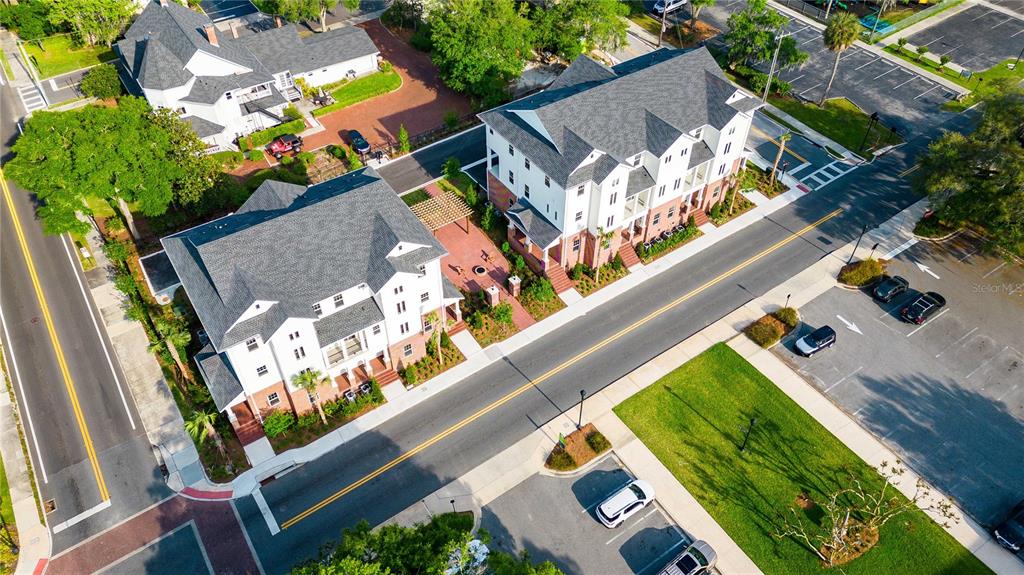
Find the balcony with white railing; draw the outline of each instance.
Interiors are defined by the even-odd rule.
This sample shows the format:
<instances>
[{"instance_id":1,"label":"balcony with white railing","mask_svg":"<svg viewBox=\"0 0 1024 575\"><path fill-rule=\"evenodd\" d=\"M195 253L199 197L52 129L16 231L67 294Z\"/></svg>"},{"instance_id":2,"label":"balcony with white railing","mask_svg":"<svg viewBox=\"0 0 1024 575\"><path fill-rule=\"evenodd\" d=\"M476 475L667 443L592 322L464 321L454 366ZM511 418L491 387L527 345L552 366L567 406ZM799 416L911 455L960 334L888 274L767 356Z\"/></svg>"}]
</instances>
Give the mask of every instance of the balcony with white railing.
<instances>
[{"instance_id":1,"label":"balcony with white railing","mask_svg":"<svg viewBox=\"0 0 1024 575\"><path fill-rule=\"evenodd\" d=\"M624 214L624 219L628 220L632 218L646 213L649 206L649 196L652 188L648 188L627 199L625 203Z\"/></svg>"}]
</instances>

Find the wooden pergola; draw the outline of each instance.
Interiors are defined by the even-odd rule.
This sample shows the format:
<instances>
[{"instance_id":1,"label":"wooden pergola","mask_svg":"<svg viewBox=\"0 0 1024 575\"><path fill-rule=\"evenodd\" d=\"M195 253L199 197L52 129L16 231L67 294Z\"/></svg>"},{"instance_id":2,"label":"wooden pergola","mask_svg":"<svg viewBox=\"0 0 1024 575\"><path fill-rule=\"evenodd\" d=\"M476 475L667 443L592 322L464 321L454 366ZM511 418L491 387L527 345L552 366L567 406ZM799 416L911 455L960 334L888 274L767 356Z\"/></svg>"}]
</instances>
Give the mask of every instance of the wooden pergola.
<instances>
[{"instance_id":1,"label":"wooden pergola","mask_svg":"<svg viewBox=\"0 0 1024 575\"><path fill-rule=\"evenodd\" d=\"M451 191L445 191L440 194L410 207L412 211L432 233L449 224L465 219L466 221L464 228L468 232L468 219L473 213L473 209L458 195Z\"/></svg>"}]
</instances>

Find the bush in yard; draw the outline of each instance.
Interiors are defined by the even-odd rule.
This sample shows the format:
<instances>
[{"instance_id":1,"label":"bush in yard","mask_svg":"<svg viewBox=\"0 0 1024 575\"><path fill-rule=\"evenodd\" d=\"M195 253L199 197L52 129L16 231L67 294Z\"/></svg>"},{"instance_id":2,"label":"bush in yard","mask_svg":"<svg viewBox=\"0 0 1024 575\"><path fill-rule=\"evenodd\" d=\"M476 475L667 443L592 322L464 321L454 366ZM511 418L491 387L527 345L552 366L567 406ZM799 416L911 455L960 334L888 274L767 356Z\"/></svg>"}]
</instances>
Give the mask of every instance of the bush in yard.
<instances>
[{"instance_id":1,"label":"bush in yard","mask_svg":"<svg viewBox=\"0 0 1024 575\"><path fill-rule=\"evenodd\" d=\"M524 295L528 298L538 302L546 302L550 301L556 296L551 283L547 278L538 278L525 287L523 291Z\"/></svg>"},{"instance_id":2,"label":"bush in yard","mask_svg":"<svg viewBox=\"0 0 1024 575\"><path fill-rule=\"evenodd\" d=\"M411 148L410 140L408 131L404 125L405 124L400 124L398 135L399 148L402 153L408 153Z\"/></svg>"},{"instance_id":3,"label":"bush in yard","mask_svg":"<svg viewBox=\"0 0 1024 575\"><path fill-rule=\"evenodd\" d=\"M480 223L481 227L484 231L489 231L493 225L494 215L494 210L492 206L488 204L485 209L484 213L482 214Z\"/></svg>"},{"instance_id":4,"label":"bush in yard","mask_svg":"<svg viewBox=\"0 0 1024 575\"><path fill-rule=\"evenodd\" d=\"M211 155L223 167L227 169L233 169L239 167L245 159L245 155L241 152L230 150L225 150Z\"/></svg>"},{"instance_id":5,"label":"bush in yard","mask_svg":"<svg viewBox=\"0 0 1024 575\"><path fill-rule=\"evenodd\" d=\"M940 63L943 67L951 61L951 57L945 54L944 54L940 56Z\"/></svg>"},{"instance_id":6,"label":"bush in yard","mask_svg":"<svg viewBox=\"0 0 1024 575\"><path fill-rule=\"evenodd\" d=\"M381 72L387 73L393 71L393 64L388 61L384 60L379 60L378 67Z\"/></svg>"},{"instance_id":7,"label":"bush in yard","mask_svg":"<svg viewBox=\"0 0 1024 575\"><path fill-rule=\"evenodd\" d=\"M610 263L610 267L611 267L613 271L618 272L622 271L625 266L620 254L616 253L614 257Z\"/></svg>"},{"instance_id":8,"label":"bush in yard","mask_svg":"<svg viewBox=\"0 0 1024 575\"><path fill-rule=\"evenodd\" d=\"M507 302L502 302L495 306L490 313L491 317L497 322L503 324L510 325L513 323L512 316L513 312L511 304Z\"/></svg>"},{"instance_id":9,"label":"bush in yard","mask_svg":"<svg viewBox=\"0 0 1024 575\"><path fill-rule=\"evenodd\" d=\"M268 129L254 132L245 138L249 147L245 149L263 147L279 136L286 134L297 134L305 130L305 121L298 119L278 125Z\"/></svg>"},{"instance_id":10,"label":"bush in yard","mask_svg":"<svg viewBox=\"0 0 1024 575\"><path fill-rule=\"evenodd\" d=\"M501 250L503 254L507 255L511 252L511 248L509 243L508 241L504 241L501 246Z\"/></svg>"},{"instance_id":11,"label":"bush in yard","mask_svg":"<svg viewBox=\"0 0 1024 575\"><path fill-rule=\"evenodd\" d=\"M305 428L314 427L321 423L319 416L314 410L310 412L299 416L297 424L298 428Z\"/></svg>"},{"instance_id":12,"label":"bush in yard","mask_svg":"<svg viewBox=\"0 0 1024 575\"><path fill-rule=\"evenodd\" d=\"M884 268L879 260L873 258L845 265L839 273L838 281L849 286L860 287L870 284L879 278L884 272Z\"/></svg>"},{"instance_id":13,"label":"bush in yard","mask_svg":"<svg viewBox=\"0 0 1024 575\"><path fill-rule=\"evenodd\" d=\"M574 281L578 281L582 279L584 275L590 275L587 272L587 265L582 263L578 263L573 266L570 272L570 278Z\"/></svg>"},{"instance_id":14,"label":"bush in yard","mask_svg":"<svg viewBox=\"0 0 1024 575\"><path fill-rule=\"evenodd\" d=\"M924 55L924 54L928 53L929 49L927 46L919 46L916 50L918 57L917 59L920 60Z\"/></svg>"},{"instance_id":15,"label":"bush in yard","mask_svg":"<svg viewBox=\"0 0 1024 575\"><path fill-rule=\"evenodd\" d=\"M284 166L289 166L295 162L295 158L291 156L282 156L279 160L280 164Z\"/></svg>"},{"instance_id":16,"label":"bush in yard","mask_svg":"<svg viewBox=\"0 0 1024 575\"><path fill-rule=\"evenodd\" d=\"M119 263L126 262L131 256L131 250L127 242L116 240L109 240L102 247L104 253L109 260L115 263Z\"/></svg>"},{"instance_id":17,"label":"bush in yard","mask_svg":"<svg viewBox=\"0 0 1024 575\"><path fill-rule=\"evenodd\" d=\"M408 385L415 385L418 381L418 373L415 365L409 365L404 371L404 377Z\"/></svg>"},{"instance_id":18,"label":"bush in yard","mask_svg":"<svg viewBox=\"0 0 1024 575\"><path fill-rule=\"evenodd\" d=\"M520 254L516 254L513 261L513 269L516 273L520 273L524 270L526 266L524 257Z\"/></svg>"},{"instance_id":19,"label":"bush in yard","mask_svg":"<svg viewBox=\"0 0 1024 575\"><path fill-rule=\"evenodd\" d=\"M611 448L611 444L603 434L598 431L593 431L585 437L587 443L595 453L599 454Z\"/></svg>"},{"instance_id":20,"label":"bush in yard","mask_svg":"<svg viewBox=\"0 0 1024 575\"><path fill-rule=\"evenodd\" d=\"M475 209L479 201L479 196L475 188L476 187L471 186L465 191L464 195L464 199L469 207Z\"/></svg>"},{"instance_id":21,"label":"bush in yard","mask_svg":"<svg viewBox=\"0 0 1024 575\"><path fill-rule=\"evenodd\" d=\"M712 207L710 214L711 219L717 219L721 216L722 206L721 202Z\"/></svg>"},{"instance_id":22,"label":"bush in yard","mask_svg":"<svg viewBox=\"0 0 1024 575\"><path fill-rule=\"evenodd\" d=\"M483 326L483 319L482 315L480 311L475 311L466 317L466 321L469 326L475 329L481 329Z\"/></svg>"},{"instance_id":23,"label":"bush in yard","mask_svg":"<svg viewBox=\"0 0 1024 575\"><path fill-rule=\"evenodd\" d=\"M449 335L447 331L442 331L441 336L440 343L442 348L446 349L450 349L452 346L452 342Z\"/></svg>"},{"instance_id":24,"label":"bush in yard","mask_svg":"<svg viewBox=\"0 0 1024 575\"><path fill-rule=\"evenodd\" d=\"M346 150L343 146L336 145L332 145L328 146L327 150L330 155L339 160L346 161L348 154Z\"/></svg>"},{"instance_id":25,"label":"bush in yard","mask_svg":"<svg viewBox=\"0 0 1024 575\"><path fill-rule=\"evenodd\" d=\"M799 316L797 310L791 307L784 307L774 311L772 315L789 328L795 328L799 322Z\"/></svg>"},{"instance_id":26,"label":"bush in yard","mask_svg":"<svg viewBox=\"0 0 1024 575\"><path fill-rule=\"evenodd\" d=\"M458 127L459 118L456 112L451 110L446 112L444 116L444 121L445 125L448 129L453 130Z\"/></svg>"},{"instance_id":27,"label":"bush in yard","mask_svg":"<svg viewBox=\"0 0 1024 575\"><path fill-rule=\"evenodd\" d=\"M296 159L300 162L305 166L309 166L315 159L315 153L307 151L302 151L304 152L300 152L296 155Z\"/></svg>"},{"instance_id":28,"label":"bush in yard","mask_svg":"<svg viewBox=\"0 0 1024 575\"><path fill-rule=\"evenodd\" d=\"M784 333L783 325L780 321L771 316L764 316L746 328L745 333L749 338L763 348L767 349L772 346L780 340Z\"/></svg>"},{"instance_id":29,"label":"bush in yard","mask_svg":"<svg viewBox=\"0 0 1024 575\"><path fill-rule=\"evenodd\" d=\"M363 167L363 163L357 154L354 153L348 156L348 161L349 169L354 171L359 169Z\"/></svg>"},{"instance_id":30,"label":"bush in yard","mask_svg":"<svg viewBox=\"0 0 1024 575\"><path fill-rule=\"evenodd\" d=\"M577 466L571 455L559 446L552 451L547 460L546 465L548 468L560 471L569 471L575 469Z\"/></svg>"},{"instance_id":31,"label":"bush in yard","mask_svg":"<svg viewBox=\"0 0 1024 575\"><path fill-rule=\"evenodd\" d=\"M461 165L458 159L454 157L450 157L443 163L443 171L445 178L451 181L455 181L459 176L461 168Z\"/></svg>"},{"instance_id":32,"label":"bush in yard","mask_svg":"<svg viewBox=\"0 0 1024 575\"><path fill-rule=\"evenodd\" d=\"M420 51L429 53L432 49L431 30L429 23L425 22L416 29L409 40L410 45L414 48Z\"/></svg>"},{"instance_id":33,"label":"bush in yard","mask_svg":"<svg viewBox=\"0 0 1024 575\"><path fill-rule=\"evenodd\" d=\"M288 431L295 423L295 417L293 413L286 411L275 411L263 419L264 431L267 436L272 437L276 437L281 435Z\"/></svg>"},{"instance_id":34,"label":"bush in yard","mask_svg":"<svg viewBox=\"0 0 1024 575\"><path fill-rule=\"evenodd\" d=\"M122 94L122 85L116 67L112 64L101 64L90 69L83 78L80 85L81 90L85 95L103 99L116 97Z\"/></svg>"},{"instance_id":35,"label":"bush in yard","mask_svg":"<svg viewBox=\"0 0 1024 575\"><path fill-rule=\"evenodd\" d=\"M294 104L289 104L283 109L282 113L284 117L290 120L296 120L302 118L302 115L298 109Z\"/></svg>"}]
</instances>

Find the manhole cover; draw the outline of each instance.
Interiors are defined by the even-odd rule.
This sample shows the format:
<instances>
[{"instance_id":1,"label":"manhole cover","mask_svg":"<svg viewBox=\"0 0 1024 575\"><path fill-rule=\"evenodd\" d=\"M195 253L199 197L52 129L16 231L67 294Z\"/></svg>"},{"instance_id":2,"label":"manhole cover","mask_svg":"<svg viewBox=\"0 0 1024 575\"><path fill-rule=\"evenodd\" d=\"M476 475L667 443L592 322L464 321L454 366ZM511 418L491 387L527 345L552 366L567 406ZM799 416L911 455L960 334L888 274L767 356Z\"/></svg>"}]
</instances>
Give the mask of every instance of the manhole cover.
<instances>
[{"instance_id":1,"label":"manhole cover","mask_svg":"<svg viewBox=\"0 0 1024 575\"><path fill-rule=\"evenodd\" d=\"M485 267L481 265L478 265L473 268L474 273L477 275L483 275L487 272Z\"/></svg>"}]
</instances>

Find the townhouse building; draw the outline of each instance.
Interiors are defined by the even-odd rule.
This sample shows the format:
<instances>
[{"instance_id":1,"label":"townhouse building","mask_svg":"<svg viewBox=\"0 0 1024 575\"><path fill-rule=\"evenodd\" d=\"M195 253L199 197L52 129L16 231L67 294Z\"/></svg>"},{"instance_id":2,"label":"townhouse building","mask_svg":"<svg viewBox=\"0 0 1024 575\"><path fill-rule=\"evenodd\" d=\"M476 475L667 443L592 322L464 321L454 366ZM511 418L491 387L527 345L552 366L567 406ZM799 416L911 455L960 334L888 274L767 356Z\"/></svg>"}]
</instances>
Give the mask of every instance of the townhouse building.
<instances>
[{"instance_id":1,"label":"townhouse building","mask_svg":"<svg viewBox=\"0 0 1024 575\"><path fill-rule=\"evenodd\" d=\"M313 88L377 71L379 51L364 30L353 25L302 38L295 24L283 25L280 19L261 21L270 24L242 30L236 23L215 25L208 17L171 0L154 1L148 4L115 47L126 72L123 79L129 92L144 96L153 107L174 109L214 151L231 148L238 137L284 122L282 113L289 101L301 97L294 83L300 77Z\"/></svg>"},{"instance_id":2,"label":"townhouse building","mask_svg":"<svg viewBox=\"0 0 1024 575\"><path fill-rule=\"evenodd\" d=\"M440 266L444 248L376 172L368 168L308 187L267 180L234 214L162 239L164 249L210 340L195 359L216 404L237 425L261 418L274 409L289 409L301 414L311 409L313 397L291 383L302 371L317 370L330 379L316 391L320 399L327 402L375 377L383 386L399 379L394 372L424 357L426 344L438 330L446 329L446 318L459 319L460 291L443 277Z\"/></svg>"},{"instance_id":3,"label":"townhouse building","mask_svg":"<svg viewBox=\"0 0 1024 575\"><path fill-rule=\"evenodd\" d=\"M651 240L694 217L706 222L706 212L724 199L727 186L745 161L744 145L759 101L731 84L705 47L690 51L664 49L609 67L581 55L545 91L480 114L486 127L488 199L509 218L509 243L525 255L534 267L550 272L559 267L568 269L579 263L595 266L611 261L622 243L636 244ZM597 239L602 235L610 236L607 248Z\"/></svg>"}]
</instances>

